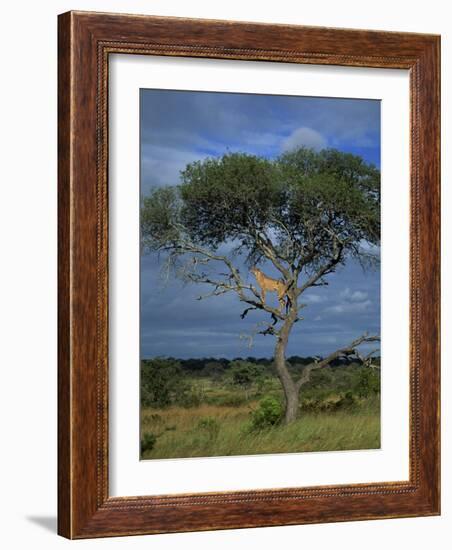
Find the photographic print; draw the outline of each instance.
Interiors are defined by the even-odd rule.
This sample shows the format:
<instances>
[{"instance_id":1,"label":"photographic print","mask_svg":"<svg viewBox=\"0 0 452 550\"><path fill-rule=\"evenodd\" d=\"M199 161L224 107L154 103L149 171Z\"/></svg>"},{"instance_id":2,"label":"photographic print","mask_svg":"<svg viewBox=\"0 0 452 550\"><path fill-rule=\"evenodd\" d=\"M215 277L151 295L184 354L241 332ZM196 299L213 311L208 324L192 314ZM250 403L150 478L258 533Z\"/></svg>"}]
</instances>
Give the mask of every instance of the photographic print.
<instances>
[{"instance_id":1,"label":"photographic print","mask_svg":"<svg viewBox=\"0 0 452 550\"><path fill-rule=\"evenodd\" d=\"M141 234L140 279L140 375L140 459L155 459L380 449L380 102L376 100L144 89L140 91Z\"/></svg>"},{"instance_id":2,"label":"photographic print","mask_svg":"<svg viewBox=\"0 0 452 550\"><path fill-rule=\"evenodd\" d=\"M72 539L439 515L440 507L440 36L426 34L74 11L58 17L58 534Z\"/></svg>"}]
</instances>

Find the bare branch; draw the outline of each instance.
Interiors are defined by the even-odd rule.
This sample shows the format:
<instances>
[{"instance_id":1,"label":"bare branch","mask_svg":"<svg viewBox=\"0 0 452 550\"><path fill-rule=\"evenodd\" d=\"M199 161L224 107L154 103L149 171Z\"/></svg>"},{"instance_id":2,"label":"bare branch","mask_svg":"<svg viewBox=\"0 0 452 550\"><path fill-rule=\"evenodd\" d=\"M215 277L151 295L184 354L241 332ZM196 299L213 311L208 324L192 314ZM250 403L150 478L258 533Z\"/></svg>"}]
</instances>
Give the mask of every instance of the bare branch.
<instances>
[{"instance_id":1,"label":"bare branch","mask_svg":"<svg viewBox=\"0 0 452 550\"><path fill-rule=\"evenodd\" d=\"M232 291L237 293L241 301L242 301L254 307L247 309L260 309L265 311L270 314L275 321L286 319L284 313L262 301L260 294L254 286L250 284L245 284L240 275L239 271L226 256L215 253L191 242L186 241L179 243L177 247L173 246L170 252L177 255L182 255L188 253L201 256L201 259L196 257L192 258L192 267L196 268L197 264L204 264L210 261L220 262L227 266L229 273L227 280L225 281L214 280L204 273L198 273L187 270L184 271L184 277L192 282L212 285L215 289L210 293L199 296L198 299L203 299L207 297L226 293ZM252 296L247 295L246 291L250 292Z\"/></svg>"},{"instance_id":2,"label":"bare branch","mask_svg":"<svg viewBox=\"0 0 452 550\"><path fill-rule=\"evenodd\" d=\"M361 362L363 366L371 368L376 368L376 366L372 365L373 354L374 355L378 350L379 352L379 348L376 348L372 350L368 353L369 354L363 355L357 350L356 349L355 354L357 357Z\"/></svg>"},{"instance_id":3,"label":"bare branch","mask_svg":"<svg viewBox=\"0 0 452 550\"><path fill-rule=\"evenodd\" d=\"M328 281L320 280L320 281L312 283L310 286L312 287L323 286L327 286L329 285Z\"/></svg>"},{"instance_id":4,"label":"bare branch","mask_svg":"<svg viewBox=\"0 0 452 550\"><path fill-rule=\"evenodd\" d=\"M336 252L332 258L318 269L302 286L298 288L298 295L302 294L307 288L318 285L318 280L322 281L322 277L334 271L335 267L341 262L344 246L341 242L336 247ZM320 284L325 284L324 282Z\"/></svg>"},{"instance_id":5,"label":"bare branch","mask_svg":"<svg viewBox=\"0 0 452 550\"><path fill-rule=\"evenodd\" d=\"M266 323L266 325L267 325L265 329L259 331L258 334L265 335L275 335L277 334L273 325Z\"/></svg>"},{"instance_id":6,"label":"bare branch","mask_svg":"<svg viewBox=\"0 0 452 550\"><path fill-rule=\"evenodd\" d=\"M289 280L290 274L288 269L282 264L280 260L289 261L285 258L281 258L281 257L276 250L271 240L267 237L265 233L257 228L256 229L254 224L251 219L249 226L250 232L256 243L257 247L261 250L264 255L285 278Z\"/></svg>"},{"instance_id":7,"label":"bare branch","mask_svg":"<svg viewBox=\"0 0 452 550\"><path fill-rule=\"evenodd\" d=\"M203 294L198 296L196 299L200 301L201 300L211 297L215 296L219 296L227 293L228 291L228 289L222 289L216 288L216 289L209 293Z\"/></svg>"},{"instance_id":8,"label":"bare branch","mask_svg":"<svg viewBox=\"0 0 452 550\"><path fill-rule=\"evenodd\" d=\"M301 376L296 383L297 390L301 390L299 389L310 380L311 372L325 367L337 358L342 357L347 357L353 355L358 356L358 350L356 349L360 344L371 342L380 341L380 336L377 335L373 336L368 336L367 333L352 341L349 345L332 352L325 358L321 360L317 360L304 368Z\"/></svg>"},{"instance_id":9,"label":"bare branch","mask_svg":"<svg viewBox=\"0 0 452 550\"><path fill-rule=\"evenodd\" d=\"M250 333L244 333L240 334L240 340L246 340L248 349L251 349L254 343L254 339L257 334L266 335L272 335L277 334L272 324L263 321L256 324L253 329Z\"/></svg>"}]
</instances>

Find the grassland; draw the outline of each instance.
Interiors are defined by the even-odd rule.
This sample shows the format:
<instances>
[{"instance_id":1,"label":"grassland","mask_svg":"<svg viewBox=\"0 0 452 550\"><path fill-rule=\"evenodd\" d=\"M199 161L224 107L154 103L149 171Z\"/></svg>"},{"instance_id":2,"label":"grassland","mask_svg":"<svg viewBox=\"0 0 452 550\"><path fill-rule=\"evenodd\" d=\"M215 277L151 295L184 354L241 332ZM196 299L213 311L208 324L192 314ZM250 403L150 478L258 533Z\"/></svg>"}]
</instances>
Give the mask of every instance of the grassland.
<instances>
[{"instance_id":1,"label":"grassland","mask_svg":"<svg viewBox=\"0 0 452 550\"><path fill-rule=\"evenodd\" d=\"M162 407L143 406L141 412L142 459L247 455L255 454L373 449L380 447L380 414L379 373L377 389L362 384L362 367L353 366L327 370L319 375L306 387L302 396L298 420L287 426L280 422L257 429L253 419L263 400L269 398L283 404L283 397L278 379L271 371L249 384L235 384L230 370L217 378L186 375L182 403L175 400Z\"/></svg>"},{"instance_id":2,"label":"grassland","mask_svg":"<svg viewBox=\"0 0 452 550\"><path fill-rule=\"evenodd\" d=\"M205 405L191 409L176 407L160 411L145 409L142 414L142 433L153 433L158 435L154 449L143 451L142 459L245 455L271 453L371 449L380 448L380 418L376 407L368 407L359 412L339 411L332 413L306 413L298 420L288 426L276 426L256 433L249 429L249 406L223 407L209 405ZM216 423L212 423L209 419L214 419Z\"/></svg>"}]
</instances>

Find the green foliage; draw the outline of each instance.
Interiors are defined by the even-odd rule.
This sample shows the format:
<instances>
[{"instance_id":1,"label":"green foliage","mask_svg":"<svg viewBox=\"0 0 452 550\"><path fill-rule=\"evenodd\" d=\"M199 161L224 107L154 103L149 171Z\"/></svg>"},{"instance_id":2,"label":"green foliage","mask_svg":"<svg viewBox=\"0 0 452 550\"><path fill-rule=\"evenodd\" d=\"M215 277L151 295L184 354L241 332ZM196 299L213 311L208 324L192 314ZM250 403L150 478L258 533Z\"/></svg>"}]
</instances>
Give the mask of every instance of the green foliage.
<instances>
[{"instance_id":1,"label":"green foliage","mask_svg":"<svg viewBox=\"0 0 452 550\"><path fill-rule=\"evenodd\" d=\"M339 393L344 393L351 390L355 396L365 398L379 393L380 389L380 373L379 369L373 369L366 367L359 363L353 363L347 366L327 367L312 372L310 381L302 387L302 395L306 397L323 395L327 395L332 391ZM370 391L366 391L366 387L369 387Z\"/></svg>"},{"instance_id":2,"label":"green foliage","mask_svg":"<svg viewBox=\"0 0 452 550\"><path fill-rule=\"evenodd\" d=\"M251 358L230 360L220 359L199 359L200 368L186 360L158 359L142 362L142 403L144 407L163 408L170 406L181 406L187 408L195 408L205 404L223 407L240 407L252 401L268 396L282 400L281 388L276 374L267 360ZM370 399L380 394L380 369L371 369L355 363L347 366L329 367L312 371L310 382L303 386L301 393L301 407L303 411L333 411L346 406L348 400L343 397L351 390L354 401ZM291 367L295 377L299 376L306 360L298 357ZM147 420L157 426L162 420L160 414L147 415Z\"/></svg>"},{"instance_id":3,"label":"green foliage","mask_svg":"<svg viewBox=\"0 0 452 550\"><path fill-rule=\"evenodd\" d=\"M185 388L183 392L181 392L178 402L184 407L188 408L192 407L196 407L200 405L204 400L204 393L202 388L192 383L191 385Z\"/></svg>"},{"instance_id":4,"label":"green foliage","mask_svg":"<svg viewBox=\"0 0 452 550\"><path fill-rule=\"evenodd\" d=\"M246 238L248 231L243 232L250 224L249 216L253 216L253 223L266 224L275 204L280 204L282 199L280 182L277 167L269 160L241 153L226 154L219 159L211 158L189 164L182 173L182 184L180 192L183 203L181 218L189 233L205 244L216 246L232 238Z\"/></svg>"},{"instance_id":5,"label":"green foliage","mask_svg":"<svg viewBox=\"0 0 452 550\"><path fill-rule=\"evenodd\" d=\"M331 386L334 376L330 368L322 368L324 369L315 370L311 373L311 377L310 384L311 388L319 389Z\"/></svg>"},{"instance_id":6,"label":"green foliage","mask_svg":"<svg viewBox=\"0 0 452 550\"><path fill-rule=\"evenodd\" d=\"M178 219L179 215L180 202L177 188L168 186L153 190L149 196L143 199L141 207L141 214L142 246L151 250L157 249L166 243L176 243L180 235L180 231L176 228L175 223Z\"/></svg>"},{"instance_id":7,"label":"green foliage","mask_svg":"<svg viewBox=\"0 0 452 550\"><path fill-rule=\"evenodd\" d=\"M355 385L354 390L358 395L358 396L363 398L367 398L372 395L379 394L380 392L380 378L379 371L370 368L360 367L358 379Z\"/></svg>"},{"instance_id":8,"label":"green foliage","mask_svg":"<svg viewBox=\"0 0 452 550\"><path fill-rule=\"evenodd\" d=\"M283 414L283 407L279 399L269 396L262 399L259 403L258 408L251 412L251 426L253 430L260 430L275 426L281 421Z\"/></svg>"},{"instance_id":9,"label":"green foliage","mask_svg":"<svg viewBox=\"0 0 452 550\"><path fill-rule=\"evenodd\" d=\"M241 361L237 360L237 361L232 362L230 372L233 384L240 386L244 388L249 388L253 384L260 373L260 370L257 365L246 361Z\"/></svg>"},{"instance_id":10,"label":"green foliage","mask_svg":"<svg viewBox=\"0 0 452 550\"><path fill-rule=\"evenodd\" d=\"M214 361L209 361L204 366L202 371L202 375L208 377L213 380L219 381L223 378L224 372L224 367L222 363Z\"/></svg>"},{"instance_id":11,"label":"green foliage","mask_svg":"<svg viewBox=\"0 0 452 550\"><path fill-rule=\"evenodd\" d=\"M374 166L368 165L358 156L329 149L318 153L304 148L286 153L279 160L282 172L282 177L289 192L282 216L286 225L294 230L295 240L302 245L309 244L315 251L311 261L314 266L334 253L335 242L331 235L337 235L345 243L344 258L348 255L359 256L362 260L366 256L359 248L360 241L364 240L373 244L378 244L380 237L380 173Z\"/></svg>"},{"instance_id":12,"label":"green foliage","mask_svg":"<svg viewBox=\"0 0 452 550\"><path fill-rule=\"evenodd\" d=\"M148 432L142 436L141 441L141 454L142 454L147 451L151 451L154 447L157 440L157 436L152 433Z\"/></svg>"},{"instance_id":13,"label":"green foliage","mask_svg":"<svg viewBox=\"0 0 452 550\"><path fill-rule=\"evenodd\" d=\"M378 245L380 237L380 173L378 169L365 163L361 157L331 149L318 152L304 148L285 153L274 161L242 153L227 154L220 158L209 158L189 164L182 173L182 183L177 187L161 187L142 201L142 234L144 247L154 250L164 249L180 255L191 251L186 245L190 241L211 250L226 242L237 241L250 260L258 261L263 253L257 237L257 231L272 235L273 244L279 256L291 259L303 258L306 270L337 253L337 239L344 243L342 262L349 255L359 256L362 260L366 255L359 247L362 240Z\"/></svg>"},{"instance_id":14,"label":"green foliage","mask_svg":"<svg viewBox=\"0 0 452 550\"><path fill-rule=\"evenodd\" d=\"M177 402L182 399L187 389L187 384L183 376L182 370L178 362L172 359L158 358L148 360L141 361L141 404L146 407L163 408Z\"/></svg>"}]
</instances>

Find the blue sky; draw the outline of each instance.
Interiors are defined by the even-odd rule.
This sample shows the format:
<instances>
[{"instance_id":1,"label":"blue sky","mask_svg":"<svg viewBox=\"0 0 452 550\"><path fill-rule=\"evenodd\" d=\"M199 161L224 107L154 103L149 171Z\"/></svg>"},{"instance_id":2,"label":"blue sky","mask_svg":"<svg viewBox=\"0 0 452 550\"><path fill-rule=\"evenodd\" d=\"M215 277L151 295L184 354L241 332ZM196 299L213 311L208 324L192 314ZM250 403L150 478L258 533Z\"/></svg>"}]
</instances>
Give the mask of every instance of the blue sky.
<instances>
[{"instance_id":1,"label":"blue sky","mask_svg":"<svg viewBox=\"0 0 452 550\"><path fill-rule=\"evenodd\" d=\"M359 155L368 161L380 167L380 102L375 100L342 99L183 91L141 90L141 193L146 196L153 187L178 185L180 171L190 162L237 151L273 158L285 151L303 145L319 150L328 146ZM272 337L256 336L250 349L249 337L258 321L265 318L256 313L249 314L244 321L239 318L244 306L234 294L198 301L200 286L184 285L178 280L165 280L161 275L161 261L155 253L141 257L141 353L144 358L160 355L184 358L203 357L272 356L274 341ZM288 355L324 355L365 332L379 333L380 317L380 274L378 269L364 273L358 264L350 262L329 278L330 286L311 289L303 296L308 306L303 311L304 320L295 325L288 348Z\"/></svg>"}]
</instances>

